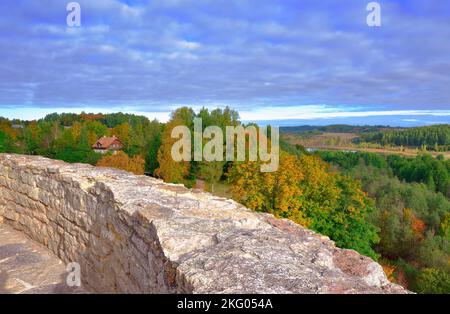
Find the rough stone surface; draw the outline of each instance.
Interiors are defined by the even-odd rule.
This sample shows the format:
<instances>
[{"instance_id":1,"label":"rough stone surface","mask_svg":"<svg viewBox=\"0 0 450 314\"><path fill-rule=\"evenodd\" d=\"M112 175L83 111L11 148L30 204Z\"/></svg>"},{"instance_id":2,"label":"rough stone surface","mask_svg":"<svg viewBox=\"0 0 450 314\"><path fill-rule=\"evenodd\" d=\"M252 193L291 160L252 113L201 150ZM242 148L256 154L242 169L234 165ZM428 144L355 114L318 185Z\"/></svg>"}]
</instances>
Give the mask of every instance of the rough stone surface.
<instances>
[{"instance_id":1,"label":"rough stone surface","mask_svg":"<svg viewBox=\"0 0 450 314\"><path fill-rule=\"evenodd\" d=\"M69 287L66 283L67 274L65 264L53 254L45 247L31 240L24 234L3 223L0 227L0 294L8 293L23 294L48 293L85 293L86 291L81 288L75 287Z\"/></svg>"},{"instance_id":2,"label":"rough stone surface","mask_svg":"<svg viewBox=\"0 0 450 314\"><path fill-rule=\"evenodd\" d=\"M196 190L189 190L180 185L168 184L150 177L133 175L123 171L80 164L71 164L35 156L0 154L0 215L5 223L24 233L37 242L43 244L65 263L76 262L80 264L83 286L92 292L149 293L407 293L402 287L388 282L379 264L353 251L336 248L331 240L286 220L275 219L272 215L255 213L234 201L221 198Z\"/></svg>"}]
</instances>

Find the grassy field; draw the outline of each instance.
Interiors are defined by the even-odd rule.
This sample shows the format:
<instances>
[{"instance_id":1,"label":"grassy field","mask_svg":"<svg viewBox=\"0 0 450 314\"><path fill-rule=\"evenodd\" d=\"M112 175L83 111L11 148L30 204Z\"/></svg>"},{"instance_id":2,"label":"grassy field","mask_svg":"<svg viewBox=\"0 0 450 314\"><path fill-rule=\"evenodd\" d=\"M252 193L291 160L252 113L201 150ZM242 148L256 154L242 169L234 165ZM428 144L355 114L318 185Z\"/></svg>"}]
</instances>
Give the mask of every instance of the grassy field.
<instances>
[{"instance_id":1,"label":"grassy field","mask_svg":"<svg viewBox=\"0 0 450 314\"><path fill-rule=\"evenodd\" d=\"M310 147L333 146L344 146L348 147L353 145L352 140L358 136L353 133L338 133L326 132L319 134L301 134L289 133L282 135L286 140L292 144L300 144L305 147Z\"/></svg>"},{"instance_id":2,"label":"grassy field","mask_svg":"<svg viewBox=\"0 0 450 314\"><path fill-rule=\"evenodd\" d=\"M201 189L217 196L227 198L232 198L232 195L230 191L230 185L225 182L220 182L214 183L214 187L209 183L205 182L204 180L200 180L198 179L196 184L196 188Z\"/></svg>"}]
</instances>

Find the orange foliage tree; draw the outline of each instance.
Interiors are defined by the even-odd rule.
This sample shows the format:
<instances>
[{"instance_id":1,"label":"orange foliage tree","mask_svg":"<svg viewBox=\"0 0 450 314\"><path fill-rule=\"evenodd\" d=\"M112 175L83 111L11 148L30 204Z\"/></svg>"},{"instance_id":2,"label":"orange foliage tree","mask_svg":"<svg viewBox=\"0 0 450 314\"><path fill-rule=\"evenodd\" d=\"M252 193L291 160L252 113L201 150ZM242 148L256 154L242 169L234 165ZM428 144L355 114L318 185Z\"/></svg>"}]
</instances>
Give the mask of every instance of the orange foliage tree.
<instances>
[{"instance_id":1,"label":"orange foliage tree","mask_svg":"<svg viewBox=\"0 0 450 314\"><path fill-rule=\"evenodd\" d=\"M81 113L80 116L82 120L87 121L91 121L100 119L104 117L104 115L100 113L96 114L91 114Z\"/></svg>"},{"instance_id":2,"label":"orange foliage tree","mask_svg":"<svg viewBox=\"0 0 450 314\"><path fill-rule=\"evenodd\" d=\"M396 269L395 266L389 265L391 264L386 264L382 263L381 265L389 281L396 283L395 273Z\"/></svg>"},{"instance_id":3,"label":"orange foliage tree","mask_svg":"<svg viewBox=\"0 0 450 314\"><path fill-rule=\"evenodd\" d=\"M406 224L409 224L412 230L414 237L418 240L422 240L424 237L424 232L426 228L425 224L421 219L417 218L413 211L409 208L404 208L403 211L403 220L404 218Z\"/></svg>"},{"instance_id":4,"label":"orange foliage tree","mask_svg":"<svg viewBox=\"0 0 450 314\"><path fill-rule=\"evenodd\" d=\"M134 173L140 175L144 174L145 168L145 161L142 157L138 155L134 157L130 158L126 153L120 151L115 154L103 156L97 163L97 166L110 167L120 169Z\"/></svg>"}]
</instances>

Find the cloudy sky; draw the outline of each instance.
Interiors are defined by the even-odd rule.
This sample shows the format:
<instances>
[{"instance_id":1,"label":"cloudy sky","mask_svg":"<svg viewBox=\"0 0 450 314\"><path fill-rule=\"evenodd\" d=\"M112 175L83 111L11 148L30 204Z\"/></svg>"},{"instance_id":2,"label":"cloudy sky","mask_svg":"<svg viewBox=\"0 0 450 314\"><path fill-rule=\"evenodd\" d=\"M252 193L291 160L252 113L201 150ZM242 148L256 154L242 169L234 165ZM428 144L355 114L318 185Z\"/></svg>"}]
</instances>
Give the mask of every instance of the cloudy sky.
<instances>
[{"instance_id":1,"label":"cloudy sky","mask_svg":"<svg viewBox=\"0 0 450 314\"><path fill-rule=\"evenodd\" d=\"M366 21L368 0L101 0L78 0L81 7L81 27L68 28L66 5L71 1L57 0L1 0L0 8L0 116L31 119L53 112L106 112L121 111L141 113L165 121L171 110L182 105L216 107L228 105L239 111L244 120L276 120L329 123L340 122L359 123L364 122L402 124L450 123L450 2L446 0L381 0L382 27L368 27Z\"/></svg>"}]
</instances>

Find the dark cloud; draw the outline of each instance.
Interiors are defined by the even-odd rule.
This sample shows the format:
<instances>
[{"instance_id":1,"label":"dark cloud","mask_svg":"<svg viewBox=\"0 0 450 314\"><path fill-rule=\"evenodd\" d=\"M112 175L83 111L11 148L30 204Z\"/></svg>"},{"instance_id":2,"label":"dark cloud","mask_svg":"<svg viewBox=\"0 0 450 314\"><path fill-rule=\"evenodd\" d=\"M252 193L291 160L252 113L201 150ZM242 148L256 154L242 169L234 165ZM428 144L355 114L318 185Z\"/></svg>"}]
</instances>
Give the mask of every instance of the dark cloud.
<instances>
[{"instance_id":1,"label":"dark cloud","mask_svg":"<svg viewBox=\"0 0 450 314\"><path fill-rule=\"evenodd\" d=\"M0 107L26 106L43 108L93 106L97 107L126 106L142 111L160 112L179 104L229 104L242 111L261 106L286 106L318 104L376 109L450 109L450 6L448 1L413 0L409 1L382 1L382 27L376 29L366 26L366 0L333 1L255 0L192 0L121 1L115 0L78 1L82 9L82 27L73 29L66 26L66 2L59 0L31 1L3 0L0 4L0 60Z\"/></svg>"}]
</instances>

